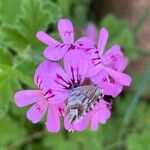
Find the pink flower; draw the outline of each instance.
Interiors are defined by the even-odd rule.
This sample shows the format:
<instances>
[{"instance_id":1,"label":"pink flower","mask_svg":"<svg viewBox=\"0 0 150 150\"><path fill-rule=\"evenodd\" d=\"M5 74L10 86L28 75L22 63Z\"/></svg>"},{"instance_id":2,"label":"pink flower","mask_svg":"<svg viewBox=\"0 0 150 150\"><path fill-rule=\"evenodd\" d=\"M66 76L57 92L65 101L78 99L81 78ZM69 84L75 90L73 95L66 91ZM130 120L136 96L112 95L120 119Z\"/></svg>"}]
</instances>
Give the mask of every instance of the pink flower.
<instances>
[{"instance_id":1,"label":"pink flower","mask_svg":"<svg viewBox=\"0 0 150 150\"><path fill-rule=\"evenodd\" d=\"M57 41L44 32L43 31L39 31L36 36L37 38L48 46L45 50L44 52L44 56L48 59L53 61L57 61L63 58L68 51L77 49L86 50L93 48L94 44L91 40L86 37L83 37L79 38L74 44L74 36L75 34L72 23L71 22L69 19L60 19L58 22L58 28L59 34L63 42L64 43L61 43Z\"/></svg>"},{"instance_id":2,"label":"pink flower","mask_svg":"<svg viewBox=\"0 0 150 150\"><path fill-rule=\"evenodd\" d=\"M48 85L48 87L44 84L47 77L47 75L52 68L48 68L51 67L47 65L47 61L46 61L42 63L41 63L38 68L35 74L35 83L37 86L37 90L24 90L20 91L15 94L15 100L16 104L18 107L22 107L33 104L33 106L28 110L27 114L27 118L33 122L33 123L37 123L42 119L46 112L47 110L48 112L46 126L49 132L58 132L60 129L60 118L62 115L62 110L61 112L63 105L63 101L68 97L68 93L65 92L65 89L63 92L61 91L58 92L56 88L50 85Z\"/></svg>"},{"instance_id":3,"label":"pink flower","mask_svg":"<svg viewBox=\"0 0 150 150\"><path fill-rule=\"evenodd\" d=\"M88 58L84 51L76 50L74 51L70 51L65 55L64 60L64 69L59 65L56 63L48 61L46 61L40 66L45 70L51 70L45 74L45 71L38 71L38 68L35 78L35 82L37 82L40 74L41 75L41 77L44 72L44 75L45 79L43 79L43 85L42 91L48 91L50 86L53 90L54 90L58 92L59 93L55 93L61 97L65 97L61 95L64 94L62 95L66 94L66 98L60 100L56 99L55 101L51 100L51 103L54 104L62 103L68 98L70 93L71 93L72 89L82 85L85 79L88 67ZM88 125L91 120L92 126L96 124L95 122L94 115L95 114L100 116L98 121L97 122L97 127L99 123L104 123L109 118L107 109L102 102L104 101L102 101L93 111L88 113L84 116L82 120L78 122L72 123L69 121L67 116L64 116L64 125L67 130L80 131L81 131L85 130L88 126ZM63 110L62 108L62 114L64 114L64 108ZM98 111L98 108L100 108L100 111ZM102 118L103 114L104 116L102 120Z\"/></svg>"},{"instance_id":4,"label":"pink flower","mask_svg":"<svg viewBox=\"0 0 150 150\"><path fill-rule=\"evenodd\" d=\"M46 126L49 132L58 132L60 129L60 118L64 116L64 126L67 130L72 131L84 131L91 123L91 129L96 130L100 124L105 124L111 115L111 111L112 99L118 95L122 90L124 86L129 86L131 82L131 78L126 74L122 73L127 65L127 61L124 57L120 49L119 45L114 45L103 55L104 51L108 37L108 32L104 27L100 31L98 46L97 50L94 46L94 43L96 31L94 31L94 27L90 24L87 31L87 37L83 37L79 38L75 43L74 40L74 31L73 26L70 20L66 19L60 19L58 22L58 28L59 34L63 42L61 43L52 38L47 34L41 31L37 33L37 38L48 46L44 52L44 56L50 60L46 60L39 65L35 73L34 78L35 85L37 86L36 90L24 90L20 91L15 94L15 102L18 107L23 107L28 105L32 105L30 109L27 112L27 118L34 123L38 123L43 117L47 112ZM58 63L51 61L57 61L63 58L62 66ZM85 82L87 78L91 81L88 84Z\"/></svg>"},{"instance_id":5,"label":"pink flower","mask_svg":"<svg viewBox=\"0 0 150 150\"><path fill-rule=\"evenodd\" d=\"M58 132L60 129L60 123L61 111L60 111L62 106L61 105L55 105L50 102L51 99L53 99L53 95L51 93L51 97L47 98L44 93L41 92L41 90L24 90L17 92L15 95L16 104L18 107L22 107L33 104L33 106L28 110L27 114L27 118L33 122L34 123L38 123L43 117L47 110L48 112L46 124L47 128L49 132Z\"/></svg>"},{"instance_id":6,"label":"pink flower","mask_svg":"<svg viewBox=\"0 0 150 150\"><path fill-rule=\"evenodd\" d=\"M88 58L86 54L82 51L76 50L74 51L69 51L66 55L64 59L64 69L58 64L57 63L46 60L42 63L40 65L37 70L35 74L34 80L36 85L37 85L38 90L26 90L17 92L15 95L16 102L17 106L22 107L27 105L34 104L31 108L27 113L27 118L33 122L34 123L36 123L40 121L48 109L48 115L46 123L47 129L51 132L58 132L60 128L60 123L59 118L61 117L64 103L64 101L68 98L72 88L76 87L82 84L85 78L87 72L88 66Z\"/></svg>"},{"instance_id":7,"label":"pink flower","mask_svg":"<svg viewBox=\"0 0 150 150\"><path fill-rule=\"evenodd\" d=\"M104 54L103 55L108 36L108 31L104 28L103 27L100 31L99 39L98 44L98 48L93 50L93 49L89 52L91 61L89 69L88 74L87 76L91 78L92 81L96 84L97 84L104 89L104 93L108 95L111 95L115 97L122 91L124 85L125 86L129 86L131 83L131 77L126 74L122 73L122 72L125 68L127 64L127 62L123 55L123 54L120 49L119 45L114 45Z\"/></svg>"}]
</instances>

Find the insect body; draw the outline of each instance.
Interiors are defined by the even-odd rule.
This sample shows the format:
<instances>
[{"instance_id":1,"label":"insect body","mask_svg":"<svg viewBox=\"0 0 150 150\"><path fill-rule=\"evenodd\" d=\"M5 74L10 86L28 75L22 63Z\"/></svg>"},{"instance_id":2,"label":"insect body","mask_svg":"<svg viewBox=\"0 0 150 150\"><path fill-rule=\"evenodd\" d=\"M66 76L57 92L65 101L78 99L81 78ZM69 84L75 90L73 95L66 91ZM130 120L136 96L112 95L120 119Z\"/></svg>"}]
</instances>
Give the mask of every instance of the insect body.
<instances>
[{"instance_id":1,"label":"insect body","mask_svg":"<svg viewBox=\"0 0 150 150\"><path fill-rule=\"evenodd\" d=\"M89 86L83 86L77 87L72 90L68 99L66 102L66 106L65 115L68 116L69 121L72 123L74 122L78 122L83 119L84 115L93 109L93 108L102 97L103 99L103 90L96 86L92 85L87 85Z\"/></svg>"}]
</instances>

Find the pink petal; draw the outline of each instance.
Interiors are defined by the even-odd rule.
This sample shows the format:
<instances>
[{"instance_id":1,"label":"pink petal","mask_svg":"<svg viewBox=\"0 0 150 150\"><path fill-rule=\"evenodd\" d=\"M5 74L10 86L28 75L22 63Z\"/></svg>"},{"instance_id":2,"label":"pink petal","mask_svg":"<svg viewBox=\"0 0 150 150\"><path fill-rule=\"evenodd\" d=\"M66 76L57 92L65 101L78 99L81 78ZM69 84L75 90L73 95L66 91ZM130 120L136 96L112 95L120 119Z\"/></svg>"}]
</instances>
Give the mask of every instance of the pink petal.
<instances>
[{"instance_id":1,"label":"pink petal","mask_svg":"<svg viewBox=\"0 0 150 150\"><path fill-rule=\"evenodd\" d=\"M88 24L85 30L85 35L93 41L95 42L97 37L97 33L95 24L91 23L88 23Z\"/></svg>"},{"instance_id":2,"label":"pink petal","mask_svg":"<svg viewBox=\"0 0 150 150\"><path fill-rule=\"evenodd\" d=\"M70 82L68 81L69 79L64 71L60 65L54 62L48 61L50 60L46 60L42 62L38 67L36 71L34 76L34 80L37 85L39 77L42 81L43 82L49 87L50 86L49 82L51 81L55 81L58 78L58 74L59 75L67 82ZM58 84L55 82L57 84L53 86L52 87L56 86L57 88ZM62 81L61 79L61 83L65 83ZM67 85L66 83L65 85Z\"/></svg>"},{"instance_id":3,"label":"pink petal","mask_svg":"<svg viewBox=\"0 0 150 150\"><path fill-rule=\"evenodd\" d=\"M119 54L119 55L123 56L123 52L121 50L120 45L116 44L114 45L109 49L107 50L103 56L104 57L108 55L112 54L116 55L114 54Z\"/></svg>"},{"instance_id":4,"label":"pink petal","mask_svg":"<svg viewBox=\"0 0 150 150\"><path fill-rule=\"evenodd\" d=\"M99 85L103 90L105 95L110 95L114 97L116 97L122 92L123 88L123 86L117 83L116 83L102 82L104 83L100 83Z\"/></svg>"},{"instance_id":5,"label":"pink petal","mask_svg":"<svg viewBox=\"0 0 150 150\"><path fill-rule=\"evenodd\" d=\"M103 65L105 65L111 67L111 68L116 70L120 72L122 72L125 68L127 65L127 61L123 55L123 53L122 53L119 45L115 45L113 46L103 55L102 59Z\"/></svg>"},{"instance_id":6,"label":"pink petal","mask_svg":"<svg viewBox=\"0 0 150 150\"><path fill-rule=\"evenodd\" d=\"M99 35L98 46L99 54L101 57L103 53L108 39L108 32L106 28L101 28Z\"/></svg>"},{"instance_id":7,"label":"pink petal","mask_svg":"<svg viewBox=\"0 0 150 150\"><path fill-rule=\"evenodd\" d=\"M99 124L98 117L99 119L98 115L100 115L96 112L95 112L92 117L91 120L91 130L96 131L98 128Z\"/></svg>"},{"instance_id":8,"label":"pink petal","mask_svg":"<svg viewBox=\"0 0 150 150\"><path fill-rule=\"evenodd\" d=\"M95 49L91 49L93 50L90 50L88 54L89 54L89 60L90 58L88 70L87 77L92 77L98 74L102 69L103 68L101 59L99 55L98 53L97 55L97 50Z\"/></svg>"},{"instance_id":9,"label":"pink petal","mask_svg":"<svg viewBox=\"0 0 150 150\"><path fill-rule=\"evenodd\" d=\"M73 130L74 131L73 123L72 125L67 118L64 118L64 125L65 129L69 131L69 130Z\"/></svg>"},{"instance_id":10,"label":"pink petal","mask_svg":"<svg viewBox=\"0 0 150 150\"><path fill-rule=\"evenodd\" d=\"M107 106L106 102L103 100L101 100L99 106L99 108L97 112L99 113L99 123L104 124L105 124L110 117L111 115L110 111Z\"/></svg>"},{"instance_id":11,"label":"pink petal","mask_svg":"<svg viewBox=\"0 0 150 150\"><path fill-rule=\"evenodd\" d=\"M89 119L88 115L87 115L79 122L71 124L66 117L64 120L64 125L65 129L69 130L78 131L82 131L86 129L88 127Z\"/></svg>"},{"instance_id":12,"label":"pink petal","mask_svg":"<svg viewBox=\"0 0 150 150\"><path fill-rule=\"evenodd\" d=\"M68 88L70 87L69 83L70 83L69 79L64 71L60 65L56 63L46 60L40 64L36 71L34 81L39 84L42 89L43 93L45 93L45 96L48 97L49 103L56 103L54 104L60 103L67 99L69 95L69 93ZM39 79L40 77L40 81Z\"/></svg>"},{"instance_id":13,"label":"pink petal","mask_svg":"<svg viewBox=\"0 0 150 150\"><path fill-rule=\"evenodd\" d=\"M49 46L58 45L59 43L59 42L52 38L46 33L42 31L39 31L36 35L37 38L42 42Z\"/></svg>"},{"instance_id":14,"label":"pink petal","mask_svg":"<svg viewBox=\"0 0 150 150\"><path fill-rule=\"evenodd\" d=\"M52 61L57 61L63 58L67 51L68 50L68 46L64 44L60 44L58 45L54 45L46 48L43 54L44 54L44 56L48 59Z\"/></svg>"},{"instance_id":15,"label":"pink petal","mask_svg":"<svg viewBox=\"0 0 150 150\"><path fill-rule=\"evenodd\" d=\"M87 73L87 77L91 77L95 76L101 71L103 67L102 64L99 64L94 66L92 65L90 66L89 64L89 69Z\"/></svg>"},{"instance_id":16,"label":"pink petal","mask_svg":"<svg viewBox=\"0 0 150 150\"><path fill-rule=\"evenodd\" d=\"M21 107L29 105L34 103L42 99L42 97L43 97L41 92L38 90L24 90L17 92L15 95L15 102L18 107Z\"/></svg>"},{"instance_id":17,"label":"pink petal","mask_svg":"<svg viewBox=\"0 0 150 150\"><path fill-rule=\"evenodd\" d=\"M88 126L89 122L89 118L87 114L85 117L84 115L84 117L80 122L76 123L74 123L74 127L76 131L81 131L85 130Z\"/></svg>"},{"instance_id":18,"label":"pink petal","mask_svg":"<svg viewBox=\"0 0 150 150\"><path fill-rule=\"evenodd\" d=\"M54 90L53 93L55 96L49 99L51 100L49 102L52 104L59 104L63 102L68 98L70 93L68 92L70 91L67 91L63 90L65 91L61 90L63 91L58 91L58 92Z\"/></svg>"},{"instance_id":19,"label":"pink petal","mask_svg":"<svg viewBox=\"0 0 150 150\"><path fill-rule=\"evenodd\" d=\"M105 124L110 117L111 114L110 111L107 106L106 102L103 100L101 100L97 107L92 111L90 115L91 117L90 116L91 120L91 129L95 131L96 130L97 130L99 124Z\"/></svg>"},{"instance_id":20,"label":"pink petal","mask_svg":"<svg viewBox=\"0 0 150 150\"><path fill-rule=\"evenodd\" d=\"M60 19L58 22L58 27L59 33L62 39L65 44L72 44L74 41L74 31L72 23L69 19Z\"/></svg>"},{"instance_id":21,"label":"pink petal","mask_svg":"<svg viewBox=\"0 0 150 150\"><path fill-rule=\"evenodd\" d=\"M34 75L34 81L36 85L37 83L37 85L41 82L44 77L46 77L49 72L50 69L51 71L51 62L48 60L46 60L42 62L37 68Z\"/></svg>"},{"instance_id":22,"label":"pink petal","mask_svg":"<svg viewBox=\"0 0 150 150\"><path fill-rule=\"evenodd\" d=\"M46 126L49 132L58 132L60 129L60 115L58 110L56 110L58 109L53 106L49 106L48 110L48 114L46 124Z\"/></svg>"},{"instance_id":23,"label":"pink petal","mask_svg":"<svg viewBox=\"0 0 150 150\"><path fill-rule=\"evenodd\" d=\"M90 39L86 37L82 37L78 39L75 43L75 46L76 44L78 48L85 51L88 51L94 48L95 42L94 42Z\"/></svg>"},{"instance_id":24,"label":"pink petal","mask_svg":"<svg viewBox=\"0 0 150 150\"><path fill-rule=\"evenodd\" d=\"M38 123L43 117L46 111L48 104L48 102L47 104L45 100L42 100L40 101L35 104L28 110L27 114L27 118L34 123Z\"/></svg>"},{"instance_id":25,"label":"pink petal","mask_svg":"<svg viewBox=\"0 0 150 150\"><path fill-rule=\"evenodd\" d=\"M106 72L103 70L99 72L100 73L95 76L91 78L92 82L93 82L101 88L103 89L105 95L110 95L114 97L118 96L121 92L123 90L123 86L118 83L114 81L115 82L111 82L107 73L108 72Z\"/></svg>"},{"instance_id":26,"label":"pink petal","mask_svg":"<svg viewBox=\"0 0 150 150\"><path fill-rule=\"evenodd\" d=\"M71 51L70 51L65 55L64 60L64 67L66 71L66 72L70 78L72 82L76 84L76 83L81 84L85 78L85 77L87 73L88 65L88 61L89 61L88 57L83 51L77 50L73 50Z\"/></svg>"},{"instance_id":27,"label":"pink petal","mask_svg":"<svg viewBox=\"0 0 150 150\"><path fill-rule=\"evenodd\" d=\"M91 79L93 83L98 85L103 83L105 80L105 82L109 82L109 78L107 73L103 70L100 71L100 72L91 78Z\"/></svg>"},{"instance_id":28,"label":"pink petal","mask_svg":"<svg viewBox=\"0 0 150 150\"><path fill-rule=\"evenodd\" d=\"M107 67L105 67L104 70L115 80L117 80L115 81L121 84L126 86L130 86L132 78L131 80L131 77L129 75L119 72L116 71Z\"/></svg>"},{"instance_id":29,"label":"pink petal","mask_svg":"<svg viewBox=\"0 0 150 150\"><path fill-rule=\"evenodd\" d=\"M112 64L108 65L113 69L114 69L119 72L123 72L125 69L127 65L127 59L125 59L125 57L118 55L115 56L116 60L117 61L112 61Z\"/></svg>"},{"instance_id":30,"label":"pink petal","mask_svg":"<svg viewBox=\"0 0 150 150\"><path fill-rule=\"evenodd\" d=\"M69 86L70 81L67 75L59 64L53 62L45 61L47 66L45 69L47 68L44 73L45 73L43 78L43 82L47 88L51 87L53 90L60 91L66 88L66 89L69 88L70 84Z\"/></svg>"}]
</instances>

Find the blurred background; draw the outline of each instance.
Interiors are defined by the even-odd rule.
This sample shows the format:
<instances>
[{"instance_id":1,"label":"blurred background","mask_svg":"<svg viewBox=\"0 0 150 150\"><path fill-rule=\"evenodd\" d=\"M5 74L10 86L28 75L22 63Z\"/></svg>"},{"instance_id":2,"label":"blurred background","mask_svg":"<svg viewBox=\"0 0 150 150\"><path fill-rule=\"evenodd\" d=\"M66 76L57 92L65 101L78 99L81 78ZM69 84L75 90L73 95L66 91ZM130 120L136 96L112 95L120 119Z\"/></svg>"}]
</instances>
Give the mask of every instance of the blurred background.
<instances>
[{"instance_id":1,"label":"blurred background","mask_svg":"<svg viewBox=\"0 0 150 150\"><path fill-rule=\"evenodd\" d=\"M0 0L0 150L70 150L149 150L150 148L150 62L150 0L65 0ZM19 90L24 89L34 88L33 79L34 72L37 66L45 58L41 55L45 46L38 41L35 37L36 32L40 30L46 31L58 40L57 25L57 20L62 17L66 17L72 20L76 29L77 35L81 35L83 30L86 28L87 23L93 22L99 32L100 27L105 26L110 32L108 47L115 43L119 43L121 46L129 62L126 72L132 76L133 80L132 86L125 89L122 93L114 102L112 112L112 116L106 125L101 125L98 130L94 132L88 129L83 132L79 132L69 133L63 129L57 134L48 133L45 129L44 120L38 124L34 125L26 119L26 112L29 107L21 108L17 108L14 103L14 93Z\"/></svg>"}]
</instances>

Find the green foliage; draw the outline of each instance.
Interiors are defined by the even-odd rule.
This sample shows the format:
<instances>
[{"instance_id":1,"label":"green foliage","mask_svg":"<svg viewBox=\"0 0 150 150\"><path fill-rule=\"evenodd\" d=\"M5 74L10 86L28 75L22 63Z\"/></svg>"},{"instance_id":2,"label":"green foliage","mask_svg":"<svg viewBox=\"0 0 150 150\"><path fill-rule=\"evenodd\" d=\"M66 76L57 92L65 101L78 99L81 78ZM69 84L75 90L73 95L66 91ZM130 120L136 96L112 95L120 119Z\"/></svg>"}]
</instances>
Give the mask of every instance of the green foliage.
<instances>
[{"instance_id":1,"label":"green foliage","mask_svg":"<svg viewBox=\"0 0 150 150\"><path fill-rule=\"evenodd\" d=\"M1 23L0 28L1 44L4 45L0 47L0 77L1 81L0 86L0 116L3 116L7 111L9 107L10 102L14 102L14 93L18 90L25 86L32 88L33 87L33 83L32 79L34 74L34 71L37 65L42 59L41 54L43 49L43 45L36 39L35 34L40 30L47 30L50 23L55 23L61 15L60 7L55 3L49 0L45 1L35 0L24 0L20 1L16 0L12 2L9 0L0 0L0 19Z\"/></svg>"},{"instance_id":2,"label":"green foliage","mask_svg":"<svg viewBox=\"0 0 150 150\"><path fill-rule=\"evenodd\" d=\"M24 137L26 133L25 129L18 124L19 123L15 121L7 115L5 117L1 118L0 131L0 132L2 136L0 136L0 149L3 150L5 149L7 145L17 141Z\"/></svg>"},{"instance_id":3,"label":"green foliage","mask_svg":"<svg viewBox=\"0 0 150 150\"><path fill-rule=\"evenodd\" d=\"M139 135L135 134L130 135L128 139L128 145L127 143L128 147L128 150L140 150L149 149L150 147L149 136L150 138L150 128L149 130L145 130L142 134Z\"/></svg>"},{"instance_id":4,"label":"green foliage","mask_svg":"<svg viewBox=\"0 0 150 150\"><path fill-rule=\"evenodd\" d=\"M9 1L11 0L0 0L0 20L2 23L15 24L15 23L20 12L21 7L19 6L21 5L22 1L18 0L13 0L13 4L12 2Z\"/></svg>"},{"instance_id":5,"label":"green foliage","mask_svg":"<svg viewBox=\"0 0 150 150\"><path fill-rule=\"evenodd\" d=\"M21 53L28 47L30 47L38 50L41 45L41 43L37 40L35 36L38 31L47 29L49 24L55 22L56 22L57 19L60 18L60 9L58 5L50 1L46 1L46 2L38 0L23 0L20 5L21 8L16 20L17 20L15 24L14 25L10 24L12 23L5 25L5 20L3 20L4 24L3 23L0 32L1 30L1 37L3 37L3 43L8 47L13 47L13 49L19 53ZM8 16L9 18L9 13Z\"/></svg>"},{"instance_id":6,"label":"green foliage","mask_svg":"<svg viewBox=\"0 0 150 150\"><path fill-rule=\"evenodd\" d=\"M127 139L127 146L129 150L140 150L149 149L150 147L149 139L150 135L150 123L149 119L150 115L149 107L147 106L145 105L147 104L139 103L141 104L139 108L137 109L136 110L136 116L133 117L133 120L136 121L136 125L135 125L132 133L130 134L129 135ZM137 116L139 117L136 117Z\"/></svg>"},{"instance_id":7,"label":"green foliage","mask_svg":"<svg viewBox=\"0 0 150 150\"><path fill-rule=\"evenodd\" d=\"M135 59L137 56L137 50L136 52L137 47L136 47L134 39L134 35L129 26L127 23L127 22L117 19L115 16L111 15L108 15L102 20L101 25L102 26L106 27L109 31L110 38L109 39L109 47L113 44L120 44L122 48L125 53L126 56L130 59Z\"/></svg>"}]
</instances>

